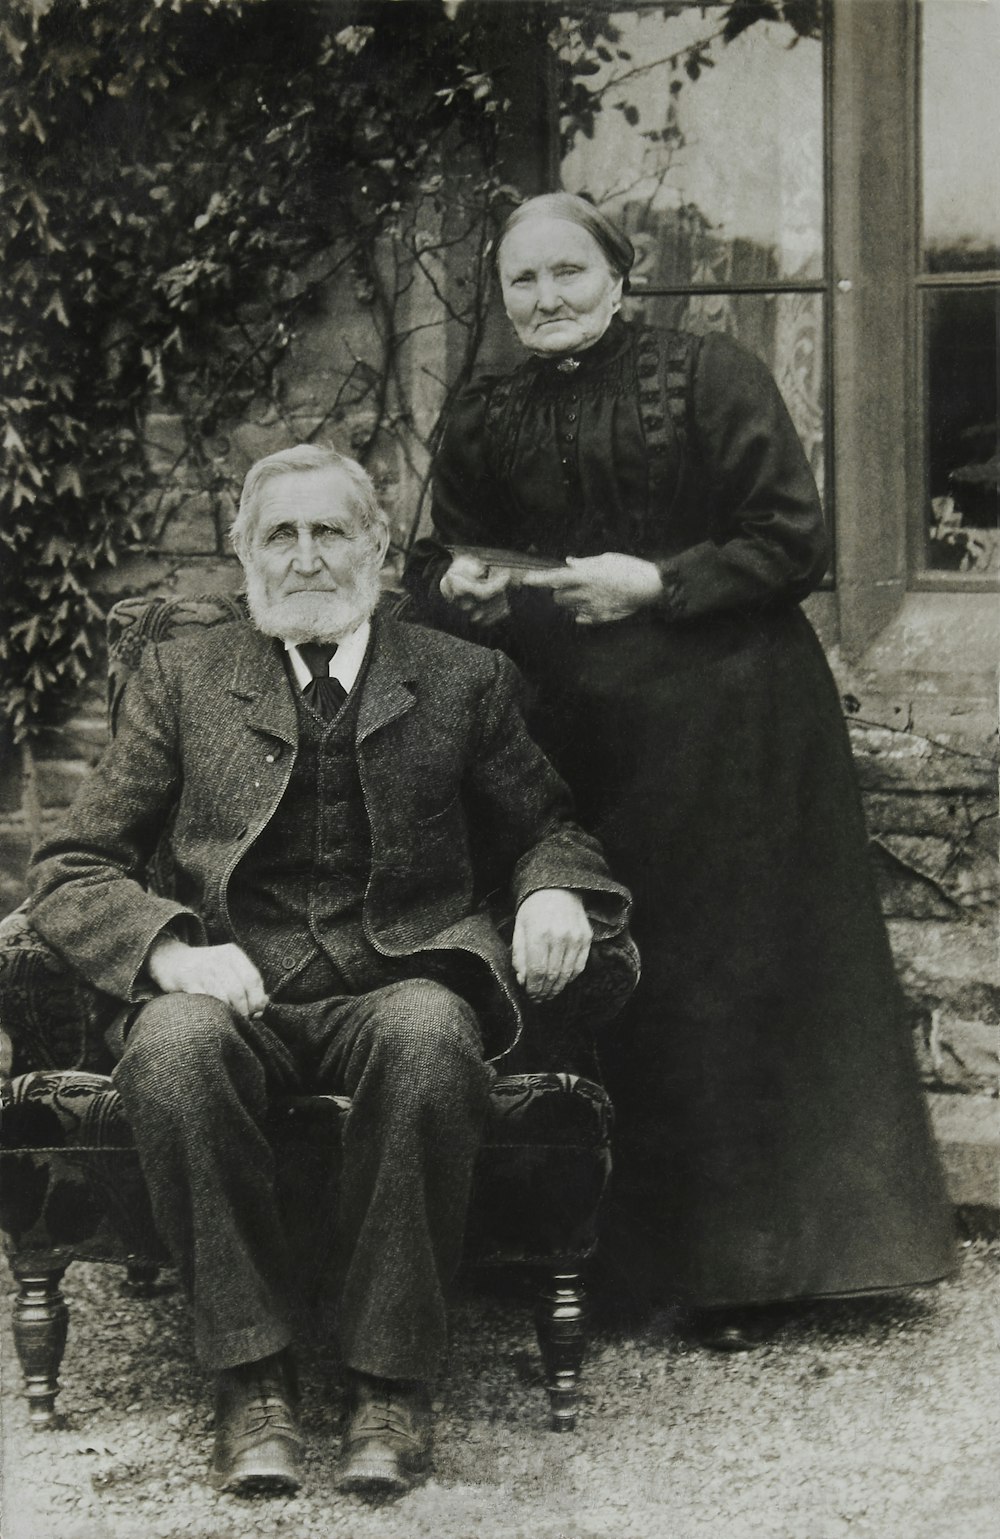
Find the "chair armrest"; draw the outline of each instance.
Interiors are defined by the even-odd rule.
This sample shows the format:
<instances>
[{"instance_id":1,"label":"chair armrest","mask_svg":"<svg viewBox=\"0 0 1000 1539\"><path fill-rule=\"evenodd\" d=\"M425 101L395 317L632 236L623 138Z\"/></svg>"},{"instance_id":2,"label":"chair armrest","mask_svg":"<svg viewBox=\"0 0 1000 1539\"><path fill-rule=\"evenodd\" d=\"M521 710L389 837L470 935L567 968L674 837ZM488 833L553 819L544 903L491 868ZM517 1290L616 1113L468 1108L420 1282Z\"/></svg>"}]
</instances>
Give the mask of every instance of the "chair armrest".
<instances>
[{"instance_id":1,"label":"chair armrest","mask_svg":"<svg viewBox=\"0 0 1000 1539\"><path fill-rule=\"evenodd\" d=\"M110 1067L111 1057L103 1036L115 1013L121 1008L118 1001L97 991L59 957L35 931L23 907L0 921L0 1032L9 1041L11 1062L5 1066L5 1073L21 1074L38 1069L50 1068L91 1070L99 1072Z\"/></svg>"}]
</instances>

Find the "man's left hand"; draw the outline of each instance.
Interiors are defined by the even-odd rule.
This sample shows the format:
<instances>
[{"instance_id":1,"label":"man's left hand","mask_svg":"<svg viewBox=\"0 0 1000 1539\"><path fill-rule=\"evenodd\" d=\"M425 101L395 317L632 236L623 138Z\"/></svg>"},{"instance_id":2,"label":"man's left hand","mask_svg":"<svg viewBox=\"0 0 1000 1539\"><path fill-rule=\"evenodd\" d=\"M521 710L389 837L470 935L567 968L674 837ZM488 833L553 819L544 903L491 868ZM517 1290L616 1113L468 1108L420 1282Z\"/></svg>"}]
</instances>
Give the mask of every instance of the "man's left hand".
<instances>
[{"instance_id":1,"label":"man's left hand","mask_svg":"<svg viewBox=\"0 0 1000 1539\"><path fill-rule=\"evenodd\" d=\"M558 995L586 966L592 941L593 931L583 903L577 893L564 889L538 889L523 900L517 911L513 933L512 960L518 980L533 1001L546 1001Z\"/></svg>"}]
</instances>

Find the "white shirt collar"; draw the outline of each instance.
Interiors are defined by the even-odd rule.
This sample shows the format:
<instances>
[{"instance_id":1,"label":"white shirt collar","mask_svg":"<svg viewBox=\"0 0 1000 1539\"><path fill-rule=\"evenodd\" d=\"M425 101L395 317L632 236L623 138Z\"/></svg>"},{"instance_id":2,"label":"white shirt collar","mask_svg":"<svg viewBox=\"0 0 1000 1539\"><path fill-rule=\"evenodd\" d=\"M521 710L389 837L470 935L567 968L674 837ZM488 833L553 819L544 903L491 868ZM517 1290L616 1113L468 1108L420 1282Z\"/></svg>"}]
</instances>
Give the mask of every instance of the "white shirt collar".
<instances>
[{"instance_id":1,"label":"white shirt collar","mask_svg":"<svg viewBox=\"0 0 1000 1539\"><path fill-rule=\"evenodd\" d=\"M339 680L349 694L355 684L366 654L371 628L370 621L365 621L338 643L336 652L330 661L329 675ZM284 645L291 661L291 665L300 689L304 689L312 679L312 673L300 655L296 644L285 640Z\"/></svg>"}]
</instances>

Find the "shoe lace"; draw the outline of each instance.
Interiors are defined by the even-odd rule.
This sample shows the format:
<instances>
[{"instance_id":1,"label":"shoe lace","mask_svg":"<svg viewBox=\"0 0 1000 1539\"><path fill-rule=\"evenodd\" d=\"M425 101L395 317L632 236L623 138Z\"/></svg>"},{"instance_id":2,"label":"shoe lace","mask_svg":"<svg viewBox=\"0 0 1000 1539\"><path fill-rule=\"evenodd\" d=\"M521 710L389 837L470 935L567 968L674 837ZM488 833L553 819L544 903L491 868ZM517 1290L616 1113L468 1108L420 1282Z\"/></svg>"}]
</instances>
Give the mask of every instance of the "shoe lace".
<instances>
[{"instance_id":1,"label":"shoe lace","mask_svg":"<svg viewBox=\"0 0 1000 1539\"><path fill-rule=\"evenodd\" d=\"M361 1409L351 1431L358 1437L387 1432L416 1441L416 1437L407 1408L403 1405L386 1390L379 1390L368 1399Z\"/></svg>"},{"instance_id":2,"label":"shoe lace","mask_svg":"<svg viewBox=\"0 0 1000 1539\"><path fill-rule=\"evenodd\" d=\"M295 1434L294 1421L282 1386L269 1376L261 1375L256 1378L256 1393L246 1406L243 1432L254 1435L269 1429Z\"/></svg>"}]
</instances>

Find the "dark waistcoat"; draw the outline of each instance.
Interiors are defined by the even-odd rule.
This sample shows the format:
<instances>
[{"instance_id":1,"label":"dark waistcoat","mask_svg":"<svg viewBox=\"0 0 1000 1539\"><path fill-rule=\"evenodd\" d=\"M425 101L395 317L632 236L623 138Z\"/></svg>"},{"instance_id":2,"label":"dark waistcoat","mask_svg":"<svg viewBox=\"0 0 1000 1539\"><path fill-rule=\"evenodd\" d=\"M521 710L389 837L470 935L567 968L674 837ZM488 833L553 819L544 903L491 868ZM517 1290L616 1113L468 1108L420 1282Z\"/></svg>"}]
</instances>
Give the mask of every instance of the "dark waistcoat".
<instances>
[{"instance_id":1,"label":"dark waistcoat","mask_svg":"<svg viewBox=\"0 0 1000 1539\"><path fill-rule=\"evenodd\" d=\"M356 761L355 738L360 687L356 687L332 722L327 722L298 696L299 747L291 777L275 814L236 870L230 890L230 911L238 940L260 970L271 998L312 999L373 988L395 976L395 970L368 942L362 930L362 905L371 865L371 835Z\"/></svg>"}]
</instances>

